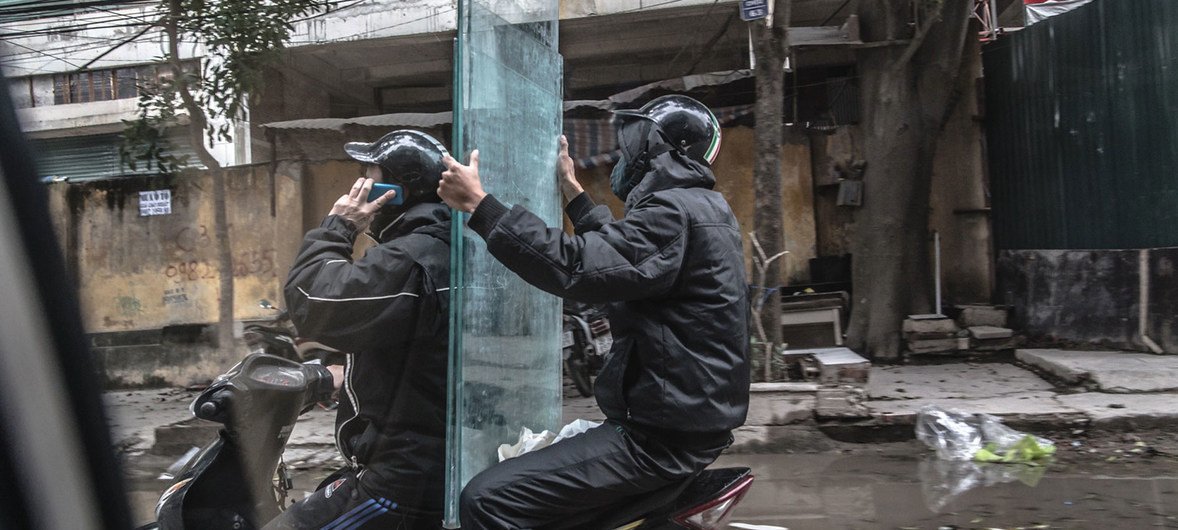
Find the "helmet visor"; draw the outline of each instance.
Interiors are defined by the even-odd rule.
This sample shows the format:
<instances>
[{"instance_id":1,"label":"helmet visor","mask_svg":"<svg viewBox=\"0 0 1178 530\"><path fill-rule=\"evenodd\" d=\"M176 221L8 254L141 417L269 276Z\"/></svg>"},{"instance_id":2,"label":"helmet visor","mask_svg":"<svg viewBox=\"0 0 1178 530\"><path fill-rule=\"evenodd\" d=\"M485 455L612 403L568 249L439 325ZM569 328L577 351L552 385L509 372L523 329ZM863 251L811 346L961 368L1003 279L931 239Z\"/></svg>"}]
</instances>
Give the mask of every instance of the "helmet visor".
<instances>
[{"instance_id":1,"label":"helmet visor","mask_svg":"<svg viewBox=\"0 0 1178 530\"><path fill-rule=\"evenodd\" d=\"M614 124L618 145L622 153L623 160L629 161L634 159L646 149L651 128L656 124L644 115L626 111L615 111L615 116Z\"/></svg>"},{"instance_id":2,"label":"helmet visor","mask_svg":"<svg viewBox=\"0 0 1178 530\"><path fill-rule=\"evenodd\" d=\"M362 142L350 142L345 144L344 149L349 156L358 161L365 163L378 164L378 155L375 141L372 143Z\"/></svg>"}]
</instances>

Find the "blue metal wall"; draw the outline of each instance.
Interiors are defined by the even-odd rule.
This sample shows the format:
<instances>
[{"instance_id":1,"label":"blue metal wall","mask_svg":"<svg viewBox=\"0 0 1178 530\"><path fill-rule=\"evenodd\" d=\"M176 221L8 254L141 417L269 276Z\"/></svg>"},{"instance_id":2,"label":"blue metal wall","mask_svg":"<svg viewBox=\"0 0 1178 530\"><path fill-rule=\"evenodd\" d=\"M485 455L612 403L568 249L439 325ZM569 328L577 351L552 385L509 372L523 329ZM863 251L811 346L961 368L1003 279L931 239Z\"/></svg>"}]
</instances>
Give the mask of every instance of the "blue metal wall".
<instances>
[{"instance_id":1,"label":"blue metal wall","mask_svg":"<svg viewBox=\"0 0 1178 530\"><path fill-rule=\"evenodd\" d=\"M991 182L994 238L998 249L1103 249L1178 246L1178 17L1178 0L1097 0L1078 9L1037 24L987 45L984 49L986 123Z\"/></svg>"}]
</instances>

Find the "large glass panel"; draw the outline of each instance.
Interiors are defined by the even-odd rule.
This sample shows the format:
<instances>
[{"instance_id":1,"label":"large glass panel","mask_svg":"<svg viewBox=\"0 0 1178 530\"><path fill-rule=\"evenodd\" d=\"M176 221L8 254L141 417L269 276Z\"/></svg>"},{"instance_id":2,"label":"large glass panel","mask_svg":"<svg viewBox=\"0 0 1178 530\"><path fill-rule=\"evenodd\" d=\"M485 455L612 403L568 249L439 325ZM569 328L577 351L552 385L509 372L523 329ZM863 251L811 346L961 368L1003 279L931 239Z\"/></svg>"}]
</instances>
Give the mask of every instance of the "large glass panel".
<instances>
[{"instance_id":1,"label":"large glass panel","mask_svg":"<svg viewBox=\"0 0 1178 530\"><path fill-rule=\"evenodd\" d=\"M458 525L457 504L461 489L474 475L497 461L496 449L502 443L516 443L522 426L536 431L559 428L561 391L560 299L531 287L492 258L481 238L465 229L465 216L456 213L452 246L451 369L447 472L446 525L452 528ZM458 39L455 52L454 144L456 155L465 159L471 150L480 150L480 172L485 189L507 204L521 204L553 226L560 222L559 194L555 177L555 159L562 114L562 61L557 51L557 0L459 0Z\"/></svg>"}]
</instances>

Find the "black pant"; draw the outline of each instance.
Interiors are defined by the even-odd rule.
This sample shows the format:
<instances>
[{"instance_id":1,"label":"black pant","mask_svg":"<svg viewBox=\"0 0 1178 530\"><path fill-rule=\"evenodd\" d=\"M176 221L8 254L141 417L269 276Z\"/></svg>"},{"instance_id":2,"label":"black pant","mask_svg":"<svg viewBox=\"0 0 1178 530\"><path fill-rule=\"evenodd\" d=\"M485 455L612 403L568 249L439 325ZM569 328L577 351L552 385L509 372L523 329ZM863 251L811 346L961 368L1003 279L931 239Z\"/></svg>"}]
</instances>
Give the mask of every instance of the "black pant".
<instances>
[{"instance_id":1,"label":"black pant","mask_svg":"<svg viewBox=\"0 0 1178 530\"><path fill-rule=\"evenodd\" d=\"M524 454L493 466L474 477L463 490L459 504L462 530L480 530L584 528L587 517L609 507L682 480L701 470L715 460L727 445L697 450L672 448L628 431L620 424L607 422L601 426L534 452Z\"/></svg>"},{"instance_id":2,"label":"black pant","mask_svg":"<svg viewBox=\"0 0 1178 530\"><path fill-rule=\"evenodd\" d=\"M420 530L441 528L442 514L423 514L398 505L395 500L368 493L361 478L351 471L344 471L335 480L322 485L314 494L295 504L266 525L262 530L309 530L313 529L340 530L382 529L387 530Z\"/></svg>"}]
</instances>

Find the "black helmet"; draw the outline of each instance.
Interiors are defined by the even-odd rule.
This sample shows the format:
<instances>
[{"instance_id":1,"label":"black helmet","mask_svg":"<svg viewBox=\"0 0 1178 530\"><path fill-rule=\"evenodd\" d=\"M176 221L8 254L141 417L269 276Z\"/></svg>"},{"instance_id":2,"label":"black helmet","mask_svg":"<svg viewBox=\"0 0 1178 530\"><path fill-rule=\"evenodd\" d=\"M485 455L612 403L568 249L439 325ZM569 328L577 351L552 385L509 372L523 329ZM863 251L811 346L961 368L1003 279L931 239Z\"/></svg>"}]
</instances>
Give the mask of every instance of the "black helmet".
<instances>
[{"instance_id":1,"label":"black helmet","mask_svg":"<svg viewBox=\"0 0 1178 530\"><path fill-rule=\"evenodd\" d=\"M377 236L407 209L416 204L427 202L441 202L436 193L442 173L446 170L441 159L448 154L446 148L437 140L429 135L419 131L404 129L391 132L372 143L352 142L345 144L344 149L350 157L361 162L375 164L382 168L383 182L400 185L404 191L402 205L386 204L377 214L372 223L370 231Z\"/></svg>"},{"instance_id":2,"label":"black helmet","mask_svg":"<svg viewBox=\"0 0 1178 530\"><path fill-rule=\"evenodd\" d=\"M665 139L675 147L695 159L710 164L714 161L721 145L721 133L719 123L710 109L695 99L681 95L667 95L652 100L638 110L615 110L614 114L619 116L619 127L624 126L632 117L653 121L661 131ZM619 142L625 154L632 157L637 154L636 146L629 146L622 144L623 139L620 135Z\"/></svg>"},{"instance_id":3,"label":"black helmet","mask_svg":"<svg viewBox=\"0 0 1178 530\"><path fill-rule=\"evenodd\" d=\"M708 108L694 99L680 95L670 95L654 99L638 110L615 110L615 130L622 156L610 176L611 189L623 202L650 170L654 159L668 152L677 151L689 158L706 165L712 164L719 149L721 135L718 121Z\"/></svg>"}]
</instances>

